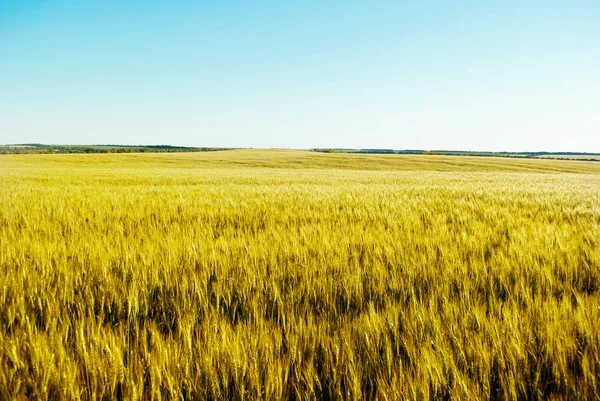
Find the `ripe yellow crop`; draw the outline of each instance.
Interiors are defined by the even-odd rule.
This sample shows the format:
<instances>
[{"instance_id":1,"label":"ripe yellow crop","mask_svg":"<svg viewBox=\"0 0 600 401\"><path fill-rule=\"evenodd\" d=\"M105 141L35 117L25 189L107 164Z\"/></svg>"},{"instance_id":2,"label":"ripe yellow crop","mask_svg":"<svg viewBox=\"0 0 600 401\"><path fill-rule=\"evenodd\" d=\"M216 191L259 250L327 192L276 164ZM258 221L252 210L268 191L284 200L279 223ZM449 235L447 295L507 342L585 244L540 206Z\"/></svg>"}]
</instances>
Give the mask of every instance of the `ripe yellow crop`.
<instances>
[{"instance_id":1,"label":"ripe yellow crop","mask_svg":"<svg viewBox=\"0 0 600 401\"><path fill-rule=\"evenodd\" d=\"M592 162L463 157L319 154L310 152L246 150L208 153L88 155L3 155L0 162L0 399L381 399L598 399L600 388L600 163Z\"/></svg>"}]
</instances>

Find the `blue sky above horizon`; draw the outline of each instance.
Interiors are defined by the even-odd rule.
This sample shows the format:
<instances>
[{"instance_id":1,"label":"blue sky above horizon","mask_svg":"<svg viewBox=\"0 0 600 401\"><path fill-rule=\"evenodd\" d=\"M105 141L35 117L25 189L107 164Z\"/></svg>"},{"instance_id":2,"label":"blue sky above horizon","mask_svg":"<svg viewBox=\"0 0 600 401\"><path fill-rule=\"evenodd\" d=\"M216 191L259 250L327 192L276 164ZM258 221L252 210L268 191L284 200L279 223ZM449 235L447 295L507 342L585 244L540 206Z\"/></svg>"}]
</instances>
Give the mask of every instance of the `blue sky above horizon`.
<instances>
[{"instance_id":1,"label":"blue sky above horizon","mask_svg":"<svg viewBox=\"0 0 600 401\"><path fill-rule=\"evenodd\" d=\"M600 151L600 4L596 1L512 1L330 1L148 1L0 0L0 143L98 144L105 143L207 146L311 148L316 147L489 150L494 151Z\"/></svg>"}]
</instances>

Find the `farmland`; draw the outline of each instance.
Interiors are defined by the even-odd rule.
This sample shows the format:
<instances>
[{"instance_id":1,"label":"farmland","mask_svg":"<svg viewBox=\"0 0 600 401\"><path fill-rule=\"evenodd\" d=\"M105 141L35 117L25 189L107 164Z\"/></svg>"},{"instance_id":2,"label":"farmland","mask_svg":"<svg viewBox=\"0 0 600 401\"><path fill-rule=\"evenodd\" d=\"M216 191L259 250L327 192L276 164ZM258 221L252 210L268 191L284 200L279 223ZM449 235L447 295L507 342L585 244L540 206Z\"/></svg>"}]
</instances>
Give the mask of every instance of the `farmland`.
<instances>
[{"instance_id":1,"label":"farmland","mask_svg":"<svg viewBox=\"0 0 600 401\"><path fill-rule=\"evenodd\" d=\"M423 155L370 155L268 150L234 150L202 153L62 155L2 155L0 163L0 399L339 399L600 399L600 162Z\"/></svg>"}]
</instances>

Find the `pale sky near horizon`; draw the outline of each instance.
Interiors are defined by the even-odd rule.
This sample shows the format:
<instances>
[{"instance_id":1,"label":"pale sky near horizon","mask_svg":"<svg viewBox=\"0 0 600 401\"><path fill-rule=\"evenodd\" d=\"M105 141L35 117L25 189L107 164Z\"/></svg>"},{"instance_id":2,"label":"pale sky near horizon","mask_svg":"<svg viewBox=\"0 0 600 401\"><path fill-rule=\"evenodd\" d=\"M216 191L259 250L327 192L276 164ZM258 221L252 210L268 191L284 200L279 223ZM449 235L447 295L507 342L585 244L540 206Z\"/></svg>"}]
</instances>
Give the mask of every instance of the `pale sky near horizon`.
<instances>
[{"instance_id":1,"label":"pale sky near horizon","mask_svg":"<svg viewBox=\"0 0 600 401\"><path fill-rule=\"evenodd\" d=\"M25 143L72 144L161 144L195 146L308 148L316 147L525 151L563 151L600 152L600 1L356 1L148 1L0 0L0 144Z\"/></svg>"}]
</instances>

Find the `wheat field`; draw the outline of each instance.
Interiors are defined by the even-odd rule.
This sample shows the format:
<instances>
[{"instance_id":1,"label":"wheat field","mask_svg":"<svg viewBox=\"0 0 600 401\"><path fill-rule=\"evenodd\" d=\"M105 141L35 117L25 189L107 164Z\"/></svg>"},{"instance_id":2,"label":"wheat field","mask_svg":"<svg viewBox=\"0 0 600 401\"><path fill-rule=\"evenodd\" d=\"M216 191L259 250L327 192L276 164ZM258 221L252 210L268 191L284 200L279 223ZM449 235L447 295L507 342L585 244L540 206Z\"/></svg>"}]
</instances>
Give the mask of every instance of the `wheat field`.
<instances>
[{"instance_id":1,"label":"wheat field","mask_svg":"<svg viewBox=\"0 0 600 401\"><path fill-rule=\"evenodd\" d=\"M455 399L459 400L600 399L600 163L591 162L470 157L325 154L305 151L241 150L204 153L73 155L3 155L0 162L0 399L266 400L361 399L398 400Z\"/></svg>"}]
</instances>

